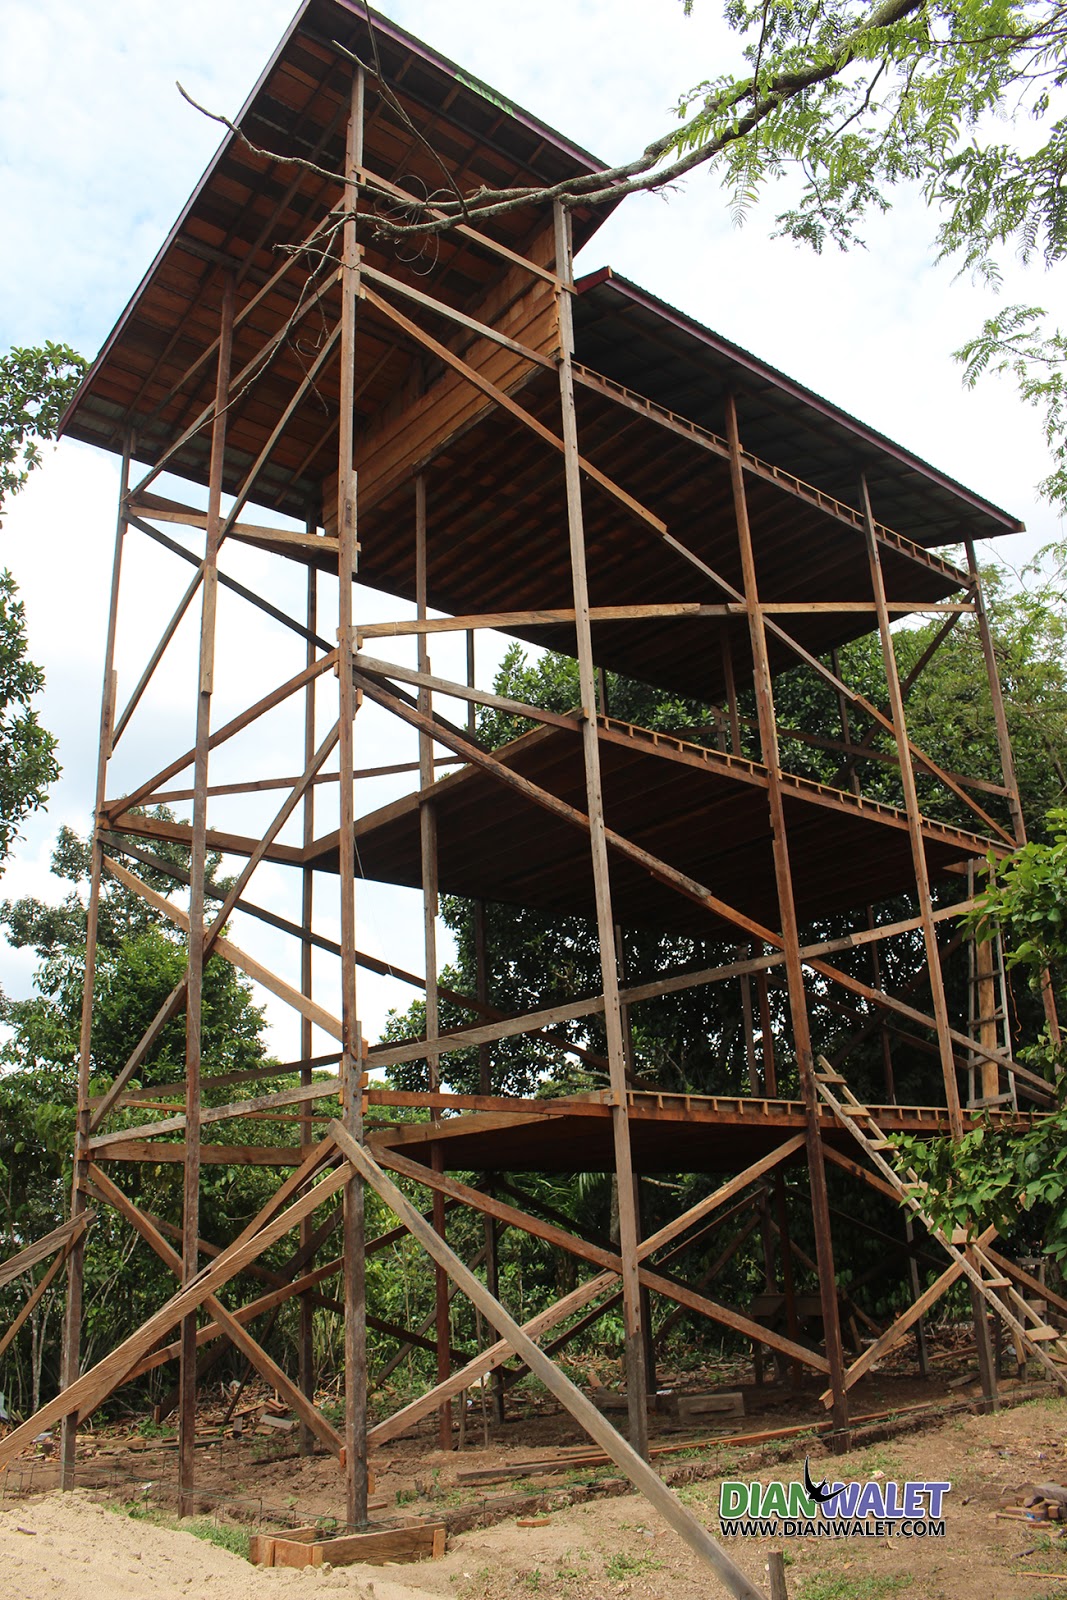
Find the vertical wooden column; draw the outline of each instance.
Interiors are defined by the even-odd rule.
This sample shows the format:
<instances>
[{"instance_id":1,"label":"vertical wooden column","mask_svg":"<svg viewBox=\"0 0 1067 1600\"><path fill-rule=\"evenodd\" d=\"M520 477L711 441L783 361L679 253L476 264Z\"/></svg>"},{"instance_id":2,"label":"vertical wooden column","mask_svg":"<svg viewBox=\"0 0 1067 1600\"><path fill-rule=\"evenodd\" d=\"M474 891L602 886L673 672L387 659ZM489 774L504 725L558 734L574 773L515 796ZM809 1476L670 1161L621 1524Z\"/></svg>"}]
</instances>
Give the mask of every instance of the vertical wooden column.
<instances>
[{"instance_id":1,"label":"vertical wooden column","mask_svg":"<svg viewBox=\"0 0 1067 1600\"><path fill-rule=\"evenodd\" d=\"M838 1444L843 1442L849 1422L823 1150L818 1118L818 1098L814 1077L814 1062L793 891L783 800L773 694L763 614L760 607L756 567L748 513L735 400L732 395L727 397L726 416L732 487L750 635L762 761L768 771L768 793L776 883L784 947L789 1002L802 1098L805 1107L807 1152L826 1355L829 1367L833 1422Z\"/></svg>"},{"instance_id":2,"label":"vertical wooden column","mask_svg":"<svg viewBox=\"0 0 1067 1600\"><path fill-rule=\"evenodd\" d=\"M475 996L485 1006L489 1001L489 969L484 902L475 901L472 911L475 970ZM499 1299L498 1227L495 1218L486 1213L483 1218L486 1283L488 1289L495 1299ZM505 1385L503 1372L498 1366L493 1372L490 1382L490 1407L494 1423L501 1426L505 1419ZM479 1092L488 1096L494 1092L490 1047L488 1043L478 1045L479 1079ZM471 628L466 635L466 673L468 686L474 688L476 680L475 631ZM467 731L473 741L476 735L477 709L473 700L467 707ZM485 1190L491 1197L494 1193L494 1174L487 1173L482 1177Z\"/></svg>"},{"instance_id":3,"label":"vertical wooden column","mask_svg":"<svg viewBox=\"0 0 1067 1600\"><path fill-rule=\"evenodd\" d=\"M728 630L730 623L724 620L722 625L723 629L721 636L721 651L730 735L730 745L731 753L736 756L742 754L740 723L733 658L733 651Z\"/></svg>"},{"instance_id":4,"label":"vertical wooden column","mask_svg":"<svg viewBox=\"0 0 1067 1600\"><path fill-rule=\"evenodd\" d=\"M615 1165L618 1186L625 1339L625 1355L630 1443L640 1456L647 1456L647 1397L637 1253L638 1241L626 1087L626 1068L615 951L595 706L596 696L589 613L589 599L572 365L573 341L571 296L573 292L572 251L570 216L558 203L555 208L556 247L554 264L561 283L557 298L560 340L559 370L569 536L582 713L583 751L602 978L611 1093Z\"/></svg>"},{"instance_id":5,"label":"vertical wooden column","mask_svg":"<svg viewBox=\"0 0 1067 1600\"><path fill-rule=\"evenodd\" d=\"M997 999L993 941L979 940L974 943L978 1037L981 1048L997 1047ZM980 1055L981 1083L981 1098L994 1101L1000 1093L1000 1069L997 1062L984 1055Z\"/></svg>"},{"instance_id":6,"label":"vertical wooden column","mask_svg":"<svg viewBox=\"0 0 1067 1600\"><path fill-rule=\"evenodd\" d=\"M965 543L975 612L990 691L1003 782L1008 791L1008 801L1016 843L1021 846L1027 842L1027 835L992 634L986 609L973 541L968 539ZM1050 976L1046 969L1041 988L1043 1005L1052 1043L1057 1046L1063 1041Z\"/></svg>"},{"instance_id":7,"label":"vertical wooden column","mask_svg":"<svg viewBox=\"0 0 1067 1600\"><path fill-rule=\"evenodd\" d=\"M905 1217L905 1238L908 1249L909 1280L913 1301L920 1299L921 1289L921 1281L914 1250L915 1230L911 1215ZM920 1375L923 1379L929 1378L929 1357L925 1317L920 1317L915 1324L916 1351Z\"/></svg>"},{"instance_id":8,"label":"vertical wooden column","mask_svg":"<svg viewBox=\"0 0 1067 1600\"><path fill-rule=\"evenodd\" d=\"M879 1034L887 1103L895 1103L895 1085L890 1033L885 1023L884 1013L880 1012ZM847 697L839 687L836 692L842 739L846 746L851 744L851 730ZM874 941L869 946L873 988L882 989L882 977L878 943ZM861 792L860 780L854 765L849 761L848 774L850 789L857 797ZM835 648L831 653L831 666L834 674L840 681L841 675L839 653ZM866 908L866 917L868 928L873 931L875 924L873 909L869 904Z\"/></svg>"},{"instance_id":9,"label":"vertical wooden column","mask_svg":"<svg viewBox=\"0 0 1067 1600\"><path fill-rule=\"evenodd\" d=\"M440 1089L440 1058L432 1043L440 1037L436 924L438 909L438 870L436 817L433 802L424 798L419 811L425 983L425 1031L430 1091ZM437 1382L444 1382L450 1374L450 1301L448 1276L440 1264L434 1267ZM427 613L427 504L425 475L417 475L415 487L416 525L416 602L418 619L425 620ZM433 737L422 732L418 733L420 789L424 794L434 785ZM446 1400L438 1410L439 1444L442 1449L452 1449L452 1403ZM433 1226L442 1238L446 1236L445 1198L434 1189L432 1203ZM431 667L426 633L417 635L417 663L419 672L429 675ZM428 717L432 711L432 694L423 686L418 693L419 710ZM431 1160L435 1170L443 1170L443 1153L439 1145L432 1146ZM439 1107L431 1107L431 1120L436 1123L442 1119Z\"/></svg>"},{"instance_id":10,"label":"vertical wooden column","mask_svg":"<svg viewBox=\"0 0 1067 1600\"><path fill-rule=\"evenodd\" d=\"M658 1386L656 1353L651 1314L651 1293L643 1285L640 1289L640 1308L644 1350L646 1382L649 1392L654 1395ZM620 1004L620 1014L627 1083L635 1082L636 1068L631 1013L628 1005ZM627 972L623 927L616 923L612 929L619 985L626 986ZM643 1197L640 1175L634 1175L634 1206L636 1237L639 1243L643 1230L643 1199L647 1197L647 1188ZM606 675L602 673L601 700L604 715L609 715Z\"/></svg>"},{"instance_id":11,"label":"vertical wooden column","mask_svg":"<svg viewBox=\"0 0 1067 1600\"><path fill-rule=\"evenodd\" d=\"M922 831L922 819L907 732L903 698L892 637L879 550L866 478L861 476L861 493L868 555L888 692L889 706L897 750L931 990L932 1003L945 1088L951 1135L956 1140L963 1136L963 1123L949 1019ZM980 1376L986 1404L995 1408L997 1401L996 1378L983 1296L971 1285L971 1296Z\"/></svg>"},{"instance_id":12,"label":"vertical wooden column","mask_svg":"<svg viewBox=\"0 0 1067 1600\"><path fill-rule=\"evenodd\" d=\"M298 1346L299 1385L309 1400L314 1399L315 1381L313 1350L313 1298L310 1291L300 1296ZM310 998L313 992L313 946L310 938L314 906L314 868L306 865L302 870L302 903L301 920L304 933L301 948L301 993ZM307 578L306 624L309 637L307 643L307 665L314 664L317 654L313 636L317 630L318 571L309 563ZM316 749L315 701L317 682L312 680L305 690L304 769L311 765ZM301 1085L311 1083L313 1075L309 1062L313 1052L313 1028L309 1019L302 1016L300 1026ZM314 838L314 784L309 784L303 800L303 843L307 850ZM303 1102L305 1113L299 1123L301 1145L306 1147L312 1142L314 1131L310 1102ZM300 1225L300 1247L307 1248L315 1229L309 1216ZM314 1436L306 1424L301 1424L301 1448L307 1453L314 1447ZM318 525L309 517L306 531L313 536ZM306 1271L314 1265L310 1259L303 1264Z\"/></svg>"},{"instance_id":13,"label":"vertical wooden column","mask_svg":"<svg viewBox=\"0 0 1067 1600\"><path fill-rule=\"evenodd\" d=\"M222 301L215 406L212 426L203 579L192 815L186 1016L182 1282L187 1283L199 1272L199 1229L201 1074L202 1049L201 1028L204 936L208 767L218 588L217 560L222 521L221 504L228 410L234 307L233 275L226 277ZM182 1321L179 1387L179 1515L191 1514L195 1470L196 1377L197 1357L195 1313Z\"/></svg>"},{"instance_id":14,"label":"vertical wooden column","mask_svg":"<svg viewBox=\"0 0 1067 1600\"><path fill-rule=\"evenodd\" d=\"M357 1009L356 962L354 726L358 703L352 672L353 622L353 581L357 564L357 480L354 462L355 402L355 345L359 266L355 216L359 194L353 177L363 158L364 72L357 67L352 79L345 162L347 219L343 229L339 436L338 441L338 569L339 797L339 878L341 934L342 1080L342 1117L347 1130L361 1143L363 1134L362 1091L365 1051ZM343 1193L343 1233L345 1332L345 1481L346 1521L354 1528L367 1523L367 1470L366 1453L367 1387L363 1180L357 1175L346 1184Z\"/></svg>"},{"instance_id":15,"label":"vertical wooden column","mask_svg":"<svg viewBox=\"0 0 1067 1600\"><path fill-rule=\"evenodd\" d=\"M72 1218L86 1211L84 1184L88 1170L90 1126L89 1086L91 1075L91 1034L102 864L99 830L107 821L102 815L115 712L115 654L122 557L127 526L126 497L128 492L132 441L128 433L123 448L104 661L89 895L87 907L85 959L80 1023L75 1148L71 1210ZM84 1231L68 1255L66 1272L67 1288L60 1383L64 1390L79 1377L85 1258ZM74 1488L77 1413L63 1417L60 1452L61 1488Z\"/></svg>"},{"instance_id":16,"label":"vertical wooden column","mask_svg":"<svg viewBox=\"0 0 1067 1600\"><path fill-rule=\"evenodd\" d=\"M917 794L911 750L908 742L904 703L891 631L878 545L866 480L860 479L866 541L886 679L890 713L897 748L911 850L931 988L932 1000L951 1131L954 1138L962 1137L963 1128L954 1054L941 967L922 829L922 816Z\"/></svg>"}]
</instances>

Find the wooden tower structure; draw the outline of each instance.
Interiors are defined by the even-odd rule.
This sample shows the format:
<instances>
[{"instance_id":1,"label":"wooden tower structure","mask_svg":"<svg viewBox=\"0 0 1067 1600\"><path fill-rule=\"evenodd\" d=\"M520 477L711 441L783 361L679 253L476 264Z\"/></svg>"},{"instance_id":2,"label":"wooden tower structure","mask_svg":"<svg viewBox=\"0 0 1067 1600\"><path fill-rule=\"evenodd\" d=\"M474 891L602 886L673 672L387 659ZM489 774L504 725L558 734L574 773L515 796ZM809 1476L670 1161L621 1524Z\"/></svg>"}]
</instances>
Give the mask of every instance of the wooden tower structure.
<instances>
[{"instance_id":1,"label":"wooden tower structure","mask_svg":"<svg viewBox=\"0 0 1067 1600\"><path fill-rule=\"evenodd\" d=\"M947 1269L894 1327L850 1361L843 1348L826 1167L922 1213L922 1194L883 1155L892 1132L962 1133L979 1101L997 1118L1026 1120L1052 1098L983 1014L997 974L980 972L981 1005L954 1017L946 979L977 864L1025 838L974 545L1021 524L882 436L608 269L576 281L572 261L600 218L555 204L552 186L599 169L593 158L355 0L307 0L80 388L64 433L123 456L99 742L63 1393L0 1444L1 1464L47 1421L64 1419L64 1468L73 1472L76 1424L125 1380L169 1359L180 1363L181 1488L191 1494L198 1357L219 1339L237 1346L344 1465L351 1523L365 1520L367 1451L448 1402L515 1355L554 1391L739 1595L756 1593L645 1465L649 1297L683 1306L822 1376L836 1438L847 1438L850 1387L954 1281L971 1280L987 1398L996 1397L984 1313L987 1300L1052 1373L1047 1333L1021 1306L1025 1274L984 1254L988 1241L943 1240ZM600 991L504 1016L487 1001L484 939L478 993L450 997L469 1021L442 1031L435 932L440 892L588 920L599 940ZM820 1339L801 1341L793 1305L782 1328L666 1271L667 1258L788 1167L807 1174L820 1298ZM370 1185L438 1264L437 1387L393 1418L367 1428L364 1186ZM91 1097L94 950L100 882L110 873L187 932L188 970L105 1093ZM1003 769L978 781L945 771L908 736L907 695L925 660L902 680L890 627L900 617L935 613L943 640L962 617L981 632ZM669 1093L634 1056L632 1023L644 1001L713 985L741 987L747 1030L743 1093ZM201 1045L201 981L210 960L231 962L295 1012L301 1039L285 1090L223 1104ZM86 1372L79 1348L86 1209L115 1206L176 1275L174 1298ZM625 1320L628 1441L570 1384L537 1341L620 1300ZM466 1176L540 1171L611 1171L618 1183L618 1238L597 1241ZM521 1228L576 1256L586 1274L573 1292L521 1328L499 1301L493 1249L499 1227ZM125 551L144 538L172 553L173 611L137 682L119 683L115 669ZM581 702L566 714L503 698L477 681L482 629L575 657ZM497 1092L493 1046L522 1035L551 1040L601 1076L594 1091L534 1100ZM198 1207L204 1165L254 1161L278 1168L277 1192L237 1239L203 1242ZM409 248L378 227L428 197L483 186L548 191L484 223L454 225ZM776 717L776 684L789 671L830 688L841 717L815 740L841 757L835 786L797 772L797 736ZM826 1063L810 1022L814 992L850 1005L856 1039L882 1031L889 1070L880 1105L852 1095L846 1051ZM366 879L421 892L423 961L365 954L359 920ZM425 1037L372 1043L360 1027L360 972L391 972L425 993ZM701 730L668 736L615 719L603 695L607 670L705 707ZM340 1431L314 1405L311 1322L330 1284L345 1313L346 1416ZM138 714L184 618L200 632L187 732ZM185 1177L181 1235L172 1243L115 1181L124 1162L180 1162ZM621 959L629 929L721 942L717 961L646 978ZM635 1180L659 1172L716 1175L705 1198L642 1237ZM370 806L360 726L385 712L394 723L410 793ZM465 1368L450 1368L448 1279L475 1302L500 1337ZM292 1295L302 1304L300 1371L284 1373L250 1328ZM217 1297L278 1238L297 1237L288 1274L235 1311ZM875 705L840 676L837 650L865 633L881 641L886 695ZM487 1269L472 1274L446 1240L449 1201L487 1218ZM239 912L290 938L290 965L276 972L223 934ZM187 1050L181 1084L141 1086L160 1029L184 1014ZM240 767L240 751L279 708L297 706L268 774ZM191 864L169 898L151 886L160 840L188 844ZM925 951L925 976L901 994L885 978L894 940ZM528 731L497 750L478 738L477 707L519 717ZM280 1144L221 1143L229 1117L273 1117ZM448 1054L478 1048L481 1093L448 1090ZM896 1103L892 1051L921 1063L922 1104ZM285 917L256 890L262 874L296 883L300 912ZM425 1061L424 1091L386 1089L374 1069ZM465 637L469 672L435 676L431 648ZM233 883L209 913L208 852L236 863ZM895 772L900 804L864 794L865 774ZM256 618L256 663L272 680L254 691L241 629ZM600 1017L602 1053L567 1037L568 1025ZM367 589L396 597L387 621L359 614ZM233 577L233 551L255 551L262 585ZM395 1186L398 1174L429 1198L428 1221ZM190 485L181 501L158 493L164 471ZM187 823L149 814L161 803L189 809ZM380 1124L398 1104L423 1118ZM137 777L115 784L119 751Z\"/></svg>"}]
</instances>

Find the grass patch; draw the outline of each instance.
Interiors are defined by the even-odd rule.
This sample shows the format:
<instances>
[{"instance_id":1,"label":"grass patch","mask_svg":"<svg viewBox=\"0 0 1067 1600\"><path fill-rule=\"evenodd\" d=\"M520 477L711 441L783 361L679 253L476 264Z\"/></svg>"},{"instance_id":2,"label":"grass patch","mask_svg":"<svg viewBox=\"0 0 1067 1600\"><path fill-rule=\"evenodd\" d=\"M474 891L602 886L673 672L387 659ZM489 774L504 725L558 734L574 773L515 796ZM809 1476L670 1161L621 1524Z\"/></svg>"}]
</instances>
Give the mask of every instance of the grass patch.
<instances>
[{"instance_id":1,"label":"grass patch","mask_svg":"<svg viewBox=\"0 0 1067 1600\"><path fill-rule=\"evenodd\" d=\"M206 1516L194 1517L183 1520L148 1507L144 1501L129 1501L121 1503L105 1501L106 1508L135 1520L142 1520L159 1527L185 1532L228 1551L244 1559L249 1560L250 1530L234 1524L221 1524Z\"/></svg>"},{"instance_id":2,"label":"grass patch","mask_svg":"<svg viewBox=\"0 0 1067 1600\"><path fill-rule=\"evenodd\" d=\"M172 1524L176 1527L245 1559L249 1560L250 1531L242 1527L217 1523L208 1518L194 1518Z\"/></svg>"},{"instance_id":3,"label":"grass patch","mask_svg":"<svg viewBox=\"0 0 1067 1600\"><path fill-rule=\"evenodd\" d=\"M799 1589L798 1600L887 1600L911 1587L912 1579L910 1575L888 1576L869 1575L864 1577L823 1573L805 1580Z\"/></svg>"},{"instance_id":4,"label":"grass patch","mask_svg":"<svg viewBox=\"0 0 1067 1600\"><path fill-rule=\"evenodd\" d=\"M637 1575L661 1568L663 1563L648 1556L633 1556L621 1551L612 1554L605 1562L605 1575L613 1581L621 1581Z\"/></svg>"}]
</instances>

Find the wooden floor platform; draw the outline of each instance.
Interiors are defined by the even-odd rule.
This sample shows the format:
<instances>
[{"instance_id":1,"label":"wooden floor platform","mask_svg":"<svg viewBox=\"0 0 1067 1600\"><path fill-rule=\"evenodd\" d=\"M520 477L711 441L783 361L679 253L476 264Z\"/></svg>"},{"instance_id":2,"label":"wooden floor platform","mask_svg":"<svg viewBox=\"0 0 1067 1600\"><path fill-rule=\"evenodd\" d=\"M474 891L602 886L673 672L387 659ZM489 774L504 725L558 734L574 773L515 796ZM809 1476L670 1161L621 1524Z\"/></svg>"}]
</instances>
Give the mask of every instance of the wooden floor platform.
<instances>
[{"instance_id":1,"label":"wooden floor platform","mask_svg":"<svg viewBox=\"0 0 1067 1600\"><path fill-rule=\"evenodd\" d=\"M606 1095L547 1102L534 1100L499 1101L504 1109L461 1111L436 1123L406 1124L396 1130L374 1129L368 1143L401 1151L412 1159L430 1161L430 1150L439 1146L446 1171L575 1172L613 1170L611 1111ZM629 1096L631 1146L635 1170L641 1173L732 1172L749 1165L806 1128L803 1104L795 1100L636 1093ZM948 1112L941 1106L871 1106L883 1131L933 1137L949 1133ZM819 1107L824 1139L833 1147L853 1156L854 1145L826 1107ZM996 1110L989 1114L995 1126L1027 1127L1036 1113ZM375 1103L408 1098L387 1091L371 1092L370 1120L375 1118ZM804 1162L803 1150L794 1159Z\"/></svg>"},{"instance_id":2,"label":"wooden floor platform","mask_svg":"<svg viewBox=\"0 0 1067 1600\"><path fill-rule=\"evenodd\" d=\"M777 909L766 769L759 763L608 718L598 720L606 825L707 887L721 900L774 926ZM440 888L456 895L532 906L562 914L593 914L594 892L587 840L582 832L477 767L468 766L433 785ZM800 922L873 904L906 891L914 876L905 812L795 775L783 775L782 788L790 839L794 841L793 885ZM418 887L421 882L420 794L415 792L356 822L359 871L369 879ZM534 729L496 753L502 764L581 811L585 808L581 731L577 726ZM612 901L621 923L677 932L708 932L709 913L660 883L638 864L611 853ZM930 878L942 879L964 860L983 861L996 840L924 817L922 827ZM326 836L308 852L316 869L337 871L337 836Z\"/></svg>"}]
</instances>

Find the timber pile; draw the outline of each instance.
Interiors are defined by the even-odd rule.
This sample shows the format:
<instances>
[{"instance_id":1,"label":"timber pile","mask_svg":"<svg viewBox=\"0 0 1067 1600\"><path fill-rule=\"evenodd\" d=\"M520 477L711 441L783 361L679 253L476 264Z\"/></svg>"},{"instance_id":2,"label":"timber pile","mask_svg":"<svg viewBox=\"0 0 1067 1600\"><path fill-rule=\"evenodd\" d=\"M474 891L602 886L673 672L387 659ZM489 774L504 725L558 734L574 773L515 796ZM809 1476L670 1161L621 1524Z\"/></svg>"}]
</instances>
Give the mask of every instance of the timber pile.
<instances>
[{"instance_id":1,"label":"timber pile","mask_svg":"<svg viewBox=\"0 0 1067 1600\"><path fill-rule=\"evenodd\" d=\"M1029 1523L1067 1523L1067 1487L1055 1483L1047 1482L1038 1484L1028 1483L1015 1490L1009 1490L1002 1499L1000 1516Z\"/></svg>"}]
</instances>

